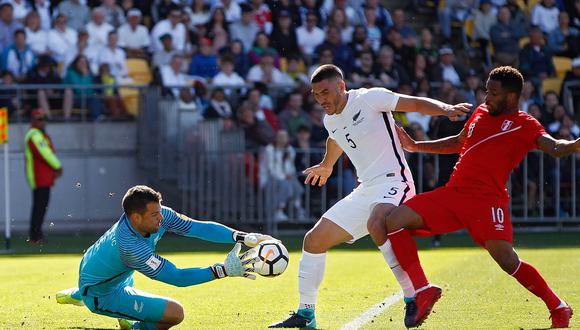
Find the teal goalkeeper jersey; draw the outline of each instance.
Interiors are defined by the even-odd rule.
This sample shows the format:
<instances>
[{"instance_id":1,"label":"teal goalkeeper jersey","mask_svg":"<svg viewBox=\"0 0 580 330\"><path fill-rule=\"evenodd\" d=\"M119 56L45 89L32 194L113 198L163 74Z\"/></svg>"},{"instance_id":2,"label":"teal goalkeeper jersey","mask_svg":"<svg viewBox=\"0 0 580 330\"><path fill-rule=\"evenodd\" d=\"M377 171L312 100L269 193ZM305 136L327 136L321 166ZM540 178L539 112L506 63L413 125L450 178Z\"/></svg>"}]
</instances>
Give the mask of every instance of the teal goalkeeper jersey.
<instances>
[{"instance_id":1,"label":"teal goalkeeper jersey","mask_svg":"<svg viewBox=\"0 0 580 330\"><path fill-rule=\"evenodd\" d=\"M193 220L163 205L161 212L164 218L161 222L159 231L147 237L142 236L131 225L129 220L125 214L86 251L81 261L79 272L79 288L82 295L100 296L108 294L118 289L131 284L133 272L136 270L150 278L178 286L192 285L206 282L214 279L210 268L200 268L178 269L169 261L161 257L155 253L156 244L167 231L183 236L194 237L208 241L223 243L234 243L234 230L218 223Z\"/></svg>"}]
</instances>

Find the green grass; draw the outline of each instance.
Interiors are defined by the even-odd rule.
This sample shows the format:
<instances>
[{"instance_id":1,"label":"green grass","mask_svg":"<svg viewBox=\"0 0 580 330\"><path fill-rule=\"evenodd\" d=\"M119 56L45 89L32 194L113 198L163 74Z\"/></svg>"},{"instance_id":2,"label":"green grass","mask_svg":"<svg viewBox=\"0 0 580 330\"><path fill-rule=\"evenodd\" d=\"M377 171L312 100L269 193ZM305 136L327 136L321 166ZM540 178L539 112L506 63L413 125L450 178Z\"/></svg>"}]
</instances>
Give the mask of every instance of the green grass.
<instances>
[{"instance_id":1,"label":"green grass","mask_svg":"<svg viewBox=\"0 0 580 330\"><path fill-rule=\"evenodd\" d=\"M456 235L444 237L445 248L419 251L423 265L431 281L444 287L444 295L425 324L423 329L526 329L549 327L548 313L542 302L524 289L513 279L501 271L483 250L473 246L465 236ZM0 256L0 329L116 329L116 320L93 314L83 307L57 305L54 296L55 291L76 285L78 266L82 252L95 237L52 237L49 244L41 248L26 246L18 239L14 243L17 254ZM290 267L282 276L275 278L259 278L255 281L237 278L225 279L187 288L177 288L136 275L135 286L143 290L177 299L185 306L186 319L177 329L265 329L269 323L282 319L290 311L295 309L297 302L297 278L300 238L283 239L291 251ZM395 280L379 254L368 240L363 240L353 247L343 246L329 253L325 278L320 291L317 313L318 327L325 329L337 329L358 316L371 306L399 290ZM573 306L580 308L580 235L576 233L561 234L520 234L516 244L521 257L534 264L557 292ZM161 254L181 267L205 266L222 260L229 248L222 245L201 245L196 240L169 237L160 242L159 250ZM402 329L403 303L398 302L361 329ZM572 320L572 327L580 328L580 317ZM426 240L420 240L420 246L426 246ZM204 252L177 252L200 250Z\"/></svg>"}]
</instances>

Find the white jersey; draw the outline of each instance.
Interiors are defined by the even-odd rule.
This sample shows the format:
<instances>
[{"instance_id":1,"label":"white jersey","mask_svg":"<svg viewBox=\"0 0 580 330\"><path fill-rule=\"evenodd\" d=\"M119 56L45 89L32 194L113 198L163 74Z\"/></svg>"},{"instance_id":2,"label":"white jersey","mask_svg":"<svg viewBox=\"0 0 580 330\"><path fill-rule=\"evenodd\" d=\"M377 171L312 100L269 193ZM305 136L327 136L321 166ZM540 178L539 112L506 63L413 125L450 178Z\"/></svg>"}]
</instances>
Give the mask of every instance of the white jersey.
<instances>
[{"instance_id":1,"label":"white jersey","mask_svg":"<svg viewBox=\"0 0 580 330\"><path fill-rule=\"evenodd\" d=\"M348 100L341 114L325 115L324 120L324 125L332 139L334 139L355 166L359 182L365 183L381 177L391 180L397 178L405 182L413 182L412 176L405 158L401 144L395 129L395 123L391 112L395 110L399 97L388 89L382 88L348 90Z\"/></svg>"}]
</instances>

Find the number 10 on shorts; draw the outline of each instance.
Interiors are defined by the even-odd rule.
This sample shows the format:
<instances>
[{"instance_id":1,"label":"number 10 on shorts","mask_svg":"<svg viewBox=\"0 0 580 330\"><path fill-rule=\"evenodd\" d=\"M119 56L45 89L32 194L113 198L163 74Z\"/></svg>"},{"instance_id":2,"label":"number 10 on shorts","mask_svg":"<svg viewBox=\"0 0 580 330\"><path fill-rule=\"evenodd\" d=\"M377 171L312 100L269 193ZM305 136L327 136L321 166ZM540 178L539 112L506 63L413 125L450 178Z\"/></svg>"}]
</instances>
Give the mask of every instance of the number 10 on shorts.
<instances>
[{"instance_id":1,"label":"number 10 on shorts","mask_svg":"<svg viewBox=\"0 0 580 330\"><path fill-rule=\"evenodd\" d=\"M502 208L500 207L494 208L496 207L491 207L492 219L492 221L494 225L496 231L503 231L504 229L504 224L503 226L504 218L504 212Z\"/></svg>"}]
</instances>

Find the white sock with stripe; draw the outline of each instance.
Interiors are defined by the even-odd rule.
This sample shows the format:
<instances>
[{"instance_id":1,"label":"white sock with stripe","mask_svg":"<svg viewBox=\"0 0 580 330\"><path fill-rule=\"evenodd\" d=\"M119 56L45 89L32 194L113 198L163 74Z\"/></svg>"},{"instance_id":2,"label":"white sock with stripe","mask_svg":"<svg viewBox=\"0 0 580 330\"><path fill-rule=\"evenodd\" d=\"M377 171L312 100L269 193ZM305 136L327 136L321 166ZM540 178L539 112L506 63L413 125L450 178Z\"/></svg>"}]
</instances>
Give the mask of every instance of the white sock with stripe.
<instances>
[{"instance_id":1,"label":"white sock with stripe","mask_svg":"<svg viewBox=\"0 0 580 330\"><path fill-rule=\"evenodd\" d=\"M379 247L379 251L380 250L385 260L391 269L394 275L402 289L405 297L407 298L411 298L415 296L415 291L412 283L406 271L400 266L398 261L393 251L391 244L388 239L384 244Z\"/></svg>"},{"instance_id":2,"label":"white sock with stripe","mask_svg":"<svg viewBox=\"0 0 580 330\"><path fill-rule=\"evenodd\" d=\"M327 253L313 254L302 250L302 255L299 266L298 281L300 299L299 297L299 309L307 308L314 309L317 300L318 290L321 284L324 275Z\"/></svg>"}]
</instances>

